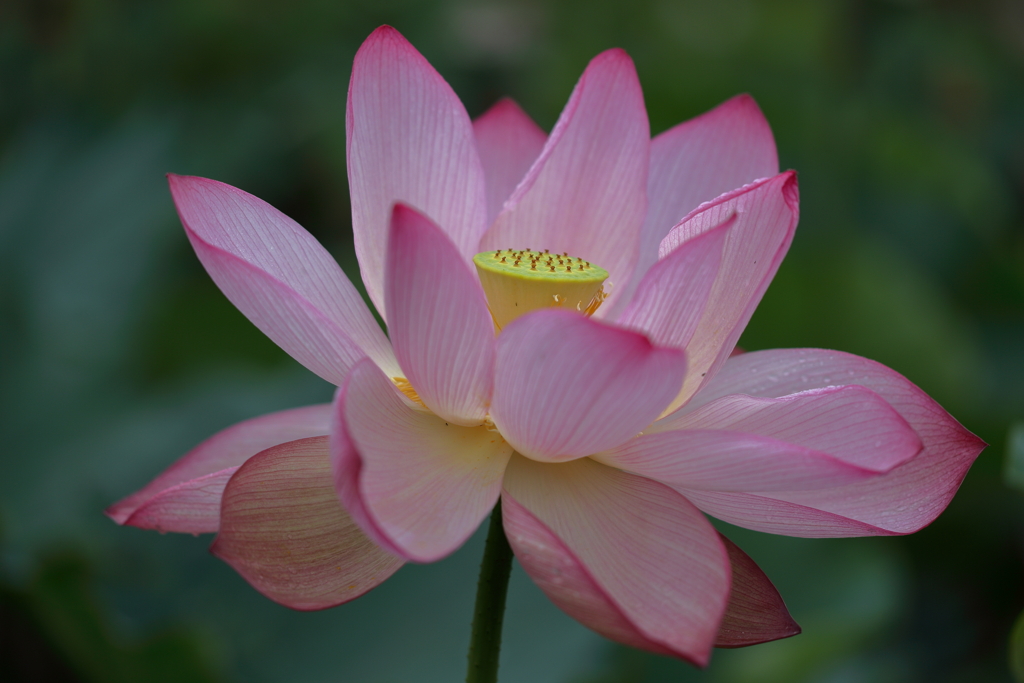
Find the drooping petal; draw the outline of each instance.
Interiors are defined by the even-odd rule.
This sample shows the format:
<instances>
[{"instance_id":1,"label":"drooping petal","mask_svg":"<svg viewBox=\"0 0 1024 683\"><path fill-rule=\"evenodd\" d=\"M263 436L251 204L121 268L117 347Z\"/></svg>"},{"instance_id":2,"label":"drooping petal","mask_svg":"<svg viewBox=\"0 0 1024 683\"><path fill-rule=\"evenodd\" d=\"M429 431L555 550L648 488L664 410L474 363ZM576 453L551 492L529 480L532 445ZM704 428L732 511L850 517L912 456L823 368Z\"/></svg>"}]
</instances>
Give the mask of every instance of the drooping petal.
<instances>
[{"instance_id":1,"label":"drooping petal","mask_svg":"<svg viewBox=\"0 0 1024 683\"><path fill-rule=\"evenodd\" d=\"M950 501L970 466L986 444L969 432L921 390L893 370L869 360L841 352L810 349L749 352L730 359L712 382L684 410L695 410L725 395L741 393L757 397L775 397L832 385L855 384L865 386L886 400L909 424L924 443L920 454L884 475L863 482L826 490L777 493L760 495L698 491L684 493L703 510L730 523L772 533L816 537L912 533L932 522Z\"/></svg>"},{"instance_id":2,"label":"drooping petal","mask_svg":"<svg viewBox=\"0 0 1024 683\"><path fill-rule=\"evenodd\" d=\"M678 412L652 425L647 433L681 430L724 430L762 435L829 454L845 462L879 472L888 471L917 455L923 447L921 440L906 420L878 394L862 386L848 385L812 389L777 398L755 397L744 394L724 396L697 408Z\"/></svg>"},{"instance_id":3,"label":"drooping petal","mask_svg":"<svg viewBox=\"0 0 1024 683\"><path fill-rule=\"evenodd\" d=\"M145 487L108 508L105 513L117 523L164 531L191 533L217 532L219 524L220 496L227 481L236 468L258 452L279 444L301 438L328 434L331 406L322 404L276 412L241 422L221 431L204 441L178 460Z\"/></svg>"},{"instance_id":4,"label":"drooping petal","mask_svg":"<svg viewBox=\"0 0 1024 683\"><path fill-rule=\"evenodd\" d=\"M473 122L474 134L486 181L487 208L487 220L490 225L543 149L548 135L511 99L505 97Z\"/></svg>"},{"instance_id":5,"label":"drooping petal","mask_svg":"<svg viewBox=\"0 0 1024 683\"><path fill-rule=\"evenodd\" d=\"M702 316L721 263L723 245L728 231L736 221L734 215L717 227L687 242L650 268L621 316L616 320L617 324L642 332L656 344L673 348L685 348Z\"/></svg>"},{"instance_id":6,"label":"drooping petal","mask_svg":"<svg viewBox=\"0 0 1024 683\"><path fill-rule=\"evenodd\" d=\"M612 297L616 296L614 286L625 286L636 262L639 245L639 232L646 210L646 188L649 159L649 126L639 83L632 60L621 50L608 50L593 59L578 82L542 152L481 242L482 249L548 249L584 258L608 270Z\"/></svg>"},{"instance_id":7,"label":"drooping petal","mask_svg":"<svg viewBox=\"0 0 1024 683\"><path fill-rule=\"evenodd\" d=\"M701 207L673 229L661 244L660 253L663 258L686 242L720 225L733 214L736 222L727 232L719 270L699 323L687 346L690 369L681 392L666 412L670 412L687 401L705 383L710 380L728 357L774 275L791 242L798 219L798 193L795 173L790 171L739 189Z\"/></svg>"},{"instance_id":8,"label":"drooping petal","mask_svg":"<svg viewBox=\"0 0 1024 683\"><path fill-rule=\"evenodd\" d=\"M346 122L348 166L356 253L368 294L386 320L384 304L384 264L389 222L394 202L404 202L425 214L445 231L468 261L477 250L478 242L487 225L484 175L476 148L471 121L462 104L449 85L396 29L384 25L368 36L355 57L349 92Z\"/></svg>"},{"instance_id":9,"label":"drooping petal","mask_svg":"<svg viewBox=\"0 0 1024 683\"><path fill-rule=\"evenodd\" d=\"M621 444L651 423L677 392L687 368L683 351L655 347L642 335L602 323L569 311L548 308L514 320L498 338L494 396L490 415L501 433L521 453L537 460L558 461L585 456Z\"/></svg>"},{"instance_id":10,"label":"drooping petal","mask_svg":"<svg viewBox=\"0 0 1024 683\"><path fill-rule=\"evenodd\" d=\"M340 498L367 533L407 559L419 562L432 562L454 551L469 537L493 507L500 494L502 475L513 448L496 432L483 427L460 427L427 412L411 408L390 381L373 364L364 361L354 368L346 385L336 398L331 443L336 485Z\"/></svg>"},{"instance_id":11,"label":"drooping petal","mask_svg":"<svg viewBox=\"0 0 1024 683\"><path fill-rule=\"evenodd\" d=\"M424 404L445 420L465 426L480 425L486 415L493 385L494 347L494 325L478 280L445 234L422 215L399 203L393 213L386 266L385 296L389 313L389 329L399 363Z\"/></svg>"},{"instance_id":12,"label":"drooping petal","mask_svg":"<svg viewBox=\"0 0 1024 683\"><path fill-rule=\"evenodd\" d=\"M777 590L764 573L750 557L724 535L718 534L728 553L731 566L731 587L728 604L715 643L716 647L729 648L742 647L777 640L799 634L801 630L790 614Z\"/></svg>"},{"instance_id":13,"label":"drooping petal","mask_svg":"<svg viewBox=\"0 0 1024 683\"><path fill-rule=\"evenodd\" d=\"M358 527L340 504L332 484L327 436L320 436L285 443L259 453L239 468L224 491L220 531L210 551L229 564L259 591L274 601L298 610L323 609L355 599L388 578L403 564L402 560L380 549Z\"/></svg>"},{"instance_id":14,"label":"drooping petal","mask_svg":"<svg viewBox=\"0 0 1024 683\"><path fill-rule=\"evenodd\" d=\"M299 362L329 382L340 385L352 364L367 355L389 373L398 367L389 343L363 300L336 262L310 234L294 221L256 197L228 185L212 180L170 174L168 178L175 205L194 250L213 280L235 306L264 333Z\"/></svg>"},{"instance_id":15,"label":"drooping petal","mask_svg":"<svg viewBox=\"0 0 1024 683\"><path fill-rule=\"evenodd\" d=\"M660 484L603 466L589 459L547 465L514 455L506 475L502 500L503 518L509 542L525 570L560 608L587 626L608 637L632 646L681 657L699 666L706 665L726 607L730 580L729 559L716 531L686 499Z\"/></svg>"}]
</instances>

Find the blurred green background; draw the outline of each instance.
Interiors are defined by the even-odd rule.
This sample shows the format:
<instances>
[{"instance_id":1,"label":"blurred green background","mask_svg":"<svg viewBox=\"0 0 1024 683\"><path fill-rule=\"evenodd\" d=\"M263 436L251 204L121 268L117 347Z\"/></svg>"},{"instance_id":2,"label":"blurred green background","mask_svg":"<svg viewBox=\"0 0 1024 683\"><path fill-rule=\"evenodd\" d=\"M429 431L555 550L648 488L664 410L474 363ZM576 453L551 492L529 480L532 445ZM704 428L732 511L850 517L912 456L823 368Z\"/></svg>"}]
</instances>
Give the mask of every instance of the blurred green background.
<instances>
[{"instance_id":1,"label":"blurred green background","mask_svg":"<svg viewBox=\"0 0 1024 683\"><path fill-rule=\"evenodd\" d=\"M232 422L276 409L330 399L331 388L289 359L233 309L204 274L179 225L162 175L169 171L217 178L269 200L317 235L356 282L343 151L345 96L352 57L360 42L380 23L396 25L452 84L474 116L507 93L549 129L587 61L600 50L621 45L636 60L655 134L744 90L754 95L774 128L783 167L800 170L802 217L795 244L740 344L748 349L821 345L881 360L919 384L989 444L946 513L919 534L898 539L802 540L727 529L777 584L805 634L784 642L716 654L708 671L612 645L560 613L518 569L514 571L501 669L504 683L1011 681L1007 640L1022 605L1024 422L1024 4L1019 0L697 0L433 2L406 0L3 0L0 4L0 649L0 681L441 682L462 680L481 537L439 564L407 567L363 599L322 613L298 614L267 601L206 551L210 539L116 528L102 508L139 487L195 443Z\"/></svg>"}]
</instances>

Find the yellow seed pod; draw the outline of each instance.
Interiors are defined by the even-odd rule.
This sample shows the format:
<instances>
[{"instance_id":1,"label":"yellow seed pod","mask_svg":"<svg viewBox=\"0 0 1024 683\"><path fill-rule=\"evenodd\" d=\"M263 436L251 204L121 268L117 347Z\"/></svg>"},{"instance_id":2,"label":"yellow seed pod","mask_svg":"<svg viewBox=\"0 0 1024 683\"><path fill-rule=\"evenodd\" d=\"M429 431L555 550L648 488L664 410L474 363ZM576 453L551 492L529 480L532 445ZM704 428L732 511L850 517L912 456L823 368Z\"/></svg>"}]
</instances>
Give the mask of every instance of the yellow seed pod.
<instances>
[{"instance_id":1,"label":"yellow seed pod","mask_svg":"<svg viewBox=\"0 0 1024 683\"><path fill-rule=\"evenodd\" d=\"M605 297L602 285L609 275L607 271L578 257L537 251L508 249L478 253L473 259L495 323L499 330L516 318L536 309L559 306L589 315L596 311Z\"/></svg>"}]
</instances>

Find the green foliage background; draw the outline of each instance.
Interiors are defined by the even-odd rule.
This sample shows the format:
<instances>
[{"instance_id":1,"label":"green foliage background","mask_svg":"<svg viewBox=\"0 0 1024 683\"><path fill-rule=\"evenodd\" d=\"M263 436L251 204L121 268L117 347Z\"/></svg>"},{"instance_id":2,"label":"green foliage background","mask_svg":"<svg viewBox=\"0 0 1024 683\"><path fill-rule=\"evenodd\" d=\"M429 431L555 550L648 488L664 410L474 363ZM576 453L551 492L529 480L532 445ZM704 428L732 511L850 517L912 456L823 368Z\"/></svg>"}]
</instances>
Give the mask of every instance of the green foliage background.
<instances>
[{"instance_id":1,"label":"green foliage background","mask_svg":"<svg viewBox=\"0 0 1024 683\"><path fill-rule=\"evenodd\" d=\"M451 82L473 116L507 93L549 129L588 59L609 46L625 47L637 63L655 133L746 90L755 96L775 130L783 167L800 170L802 218L794 245L741 343L746 348L822 346L870 356L907 375L989 443L947 512L929 528L905 538L810 541L728 530L776 582L805 634L786 641L738 651L718 651L708 671L611 645L563 615L516 569L509 601L501 680L538 683L1010 681L1007 641L1022 604L1022 498L1001 477L1011 424L1024 419L1024 8L1020 0L587 0L478 2L391 0L8 0L0 4L0 619L0 681L392 682L461 680L481 537L438 565L411 566L356 603L305 615L273 605L205 551L209 540L115 528L101 509L140 486L199 440L235 421L276 409L330 399L331 389L284 355L226 302L191 255L162 178L167 171L214 177L271 201L316 234L355 281L344 157L344 102L351 60L360 42L381 22L396 25Z\"/></svg>"}]
</instances>

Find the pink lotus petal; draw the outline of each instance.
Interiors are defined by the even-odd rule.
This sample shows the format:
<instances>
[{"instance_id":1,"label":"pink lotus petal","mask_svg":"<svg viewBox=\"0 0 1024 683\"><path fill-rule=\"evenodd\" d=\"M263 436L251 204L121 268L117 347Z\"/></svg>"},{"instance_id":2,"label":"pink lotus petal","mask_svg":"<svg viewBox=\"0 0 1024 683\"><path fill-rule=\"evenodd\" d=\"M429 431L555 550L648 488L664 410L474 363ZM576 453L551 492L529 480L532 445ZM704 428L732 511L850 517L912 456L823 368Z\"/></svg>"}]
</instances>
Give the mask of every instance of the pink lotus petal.
<instances>
[{"instance_id":1,"label":"pink lotus petal","mask_svg":"<svg viewBox=\"0 0 1024 683\"><path fill-rule=\"evenodd\" d=\"M446 422L435 415L409 407L393 384L370 362L357 364L335 402L337 428L332 431L332 452L337 490L344 504L372 538L385 538L385 547L394 549L407 559L419 562L432 562L453 552L469 537L494 506L500 494L502 474L513 449L497 433L484 427L462 427Z\"/></svg>"},{"instance_id":2,"label":"pink lotus petal","mask_svg":"<svg viewBox=\"0 0 1024 683\"><path fill-rule=\"evenodd\" d=\"M641 268L645 271L657 260L659 245L669 231L700 204L761 178L773 176L779 173L777 154L772 132L760 109L752 97L745 94L734 97L702 115L679 124L655 137L651 142L650 174L648 180L648 210L641 234Z\"/></svg>"},{"instance_id":3,"label":"pink lotus petal","mask_svg":"<svg viewBox=\"0 0 1024 683\"><path fill-rule=\"evenodd\" d=\"M168 178L176 207L189 239L204 267L229 300L272 340L302 364L328 381L340 385L352 364L368 355L388 373L397 368L390 344L357 291L331 256L298 224L263 201L234 187L211 180L170 174Z\"/></svg>"},{"instance_id":4,"label":"pink lotus petal","mask_svg":"<svg viewBox=\"0 0 1024 683\"><path fill-rule=\"evenodd\" d=\"M549 597L556 605L574 619L609 639L627 645L659 654L672 655L673 651L645 637L590 575L586 568L558 537L506 492L502 497L503 522L508 539L518 561L531 578Z\"/></svg>"},{"instance_id":5,"label":"pink lotus petal","mask_svg":"<svg viewBox=\"0 0 1024 683\"><path fill-rule=\"evenodd\" d=\"M426 218L414 210L400 204L394 208L386 266L385 295L389 316L389 331L399 363L424 404L443 419L464 426L479 426L486 416L493 386L494 346L494 324L478 280L446 235Z\"/></svg>"},{"instance_id":6,"label":"pink lotus petal","mask_svg":"<svg viewBox=\"0 0 1024 683\"><path fill-rule=\"evenodd\" d=\"M882 535L893 535L897 533L879 527L815 508L783 501L765 494L758 494L689 489L674 487L700 509L711 516L731 524L767 533L810 538L852 537Z\"/></svg>"},{"instance_id":7,"label":"pink lotus petal","mask_svg":"<svg viewBox=\"0 0 1024 683\"><path fill-rule=\"evenodd\" d=\"M490 415L503 436L521 453L537 460L560 461L588 455L621 444L651 423L677 392L687 368L683 351L655 347L642 335L605 324L569 311L548 308L516 319L498 336L495 386Z\"/></svg>"},{"instance_id":8,"label":"pink lotus petal","mask_svg":"<svg viewBox=\"0 0 1024 683\"><path fill-rule=\"evenodd\" d=\"M700 207L670 232L660 246L662 259L684 243L720 225L735 213L736 222L728 232L717 277L707 301L704 313L687 347L690 369L682 391L666 412L670 412L687 401L704 384L709 381L729 356L789 247L798 221L798 193L795 173L790 171L739 189Z\"/></svg>"},{"instance_id":9,"label":"pink lotus petal","mask_svg":"<svg viewBox=\"0 0 1024 683\"><path fill-rule=\"evenodd\" d=\"M398 31L385 25L368 36L356 55L350 82L347 113L348 171L356 252L368 294L384 318L384 265L388 227L394 202L403 202L417 209L443 228L467 261L478 251L478 242L487 225L484 174L476 148L472 125L463 105L447 83Z\"/></svg>"},{"instance_id":10,"label":"pink lotus petal","mask_svg":"<svg viewBox=\"0 0 1024 683\"><path fill-rule=\"evenodd\" d=\"M739 432L692 429L641 435L608 452L593 456L599 461L676 487L722 491L786 491L826 489L879 476L878 472L848 463L822 452L769 437Z\"/></svg>"},{"instance_id":11,"label":"pink lotus petal","mask_svg":"<svg viewBox=\"0 0 1024 683\"><path fill-rule=\"evenodd\" d=\"M712 382L685 408L690 411L729 394L740 393L768 398L834 385L857 384L869 388L890 404L910 425L925 445L919 455L888 473L865 482L819 492L807 491L759 495L703 492L685 493L694 503L712 515L741 526L776 533L812 537L911 533L932 522L951 500L969 467L986 444L969 432L921 390L893 370L869 360L841 352L809 349L750 352L731 358Z\"/></svg>"},{"instance_id":12,"label":"pink lotus petal","mask_svg":"<svg viewBox=\"0 0 1024 683\"><path fill-rule=\"evenodd\" d=\"M724 535L718 534L728 553L732 571L731 587L728 604L715 643L715 647L732 648L753 645L793 636L801 632L799 625L792 619L780 595L768 578L752 559Z\"/></svg>"},{"instance_id":13,"label":"pink lotus petal","mask_svg":"<svg viewBox=\"0 0 1024 683\"><path fill-rule=\"evenodd\" d=\"M357 598L390 577L403 563L400 559L383 551L364 535L341 506L332 484L327 437L321 436L284 443L259 453L239 468L224 491L220 532L210 551L230 565L260 592L275 601L297 610L315 610L334 606Z\"/></svg>"},{"instance_id":14,"label":"pink lotus petal","mask_svg":"<svg viewBox=\"0 0 1024 683\"><path fill-rule=\"evenodd\" d=\"M622 315L615 322L643 333L656 345L674 348L686 348L703 314L721 263L722 250L728 230L736 223L734 215L718 227L688 241L649 269Z\"/></svg>"},{"instance_id":15,"label":"pink lotus petal","mask_svg":"<svg viewBox=\"0 0 1024 683\"><path fill-rule=\"evenodd\" d=\"M729 559L716 531L700 513L681 496L656 482L605 467L587 458L557 465L540 463L516 456L509 463L503 494L503 517L510 544L526 571L561 609L603 635L636 647L678 656L705 667L726 607L730 580Z\"/></svg>"},{"instance_id":16,"label":"pink lotus petal","mask_svg":"<svg viewBox=\"0 0 1024 683\"><path fill-rule=\"evenodd\" d=\"M124 525L164 532L189 533L215 533L219 530L221 503L223 492L228 482L239 467L235 466L186 481L164 490L144 502L124 521Z\"/></svg>"},{"instance_id":17,"label":"pink lotus petal","mask_svg":"<svg viewBox=\"0 0 1024 683\"><path fill-rule=\"evenodd\" d=\"M486 180L487 210L488 224L492 223L508 199L542 151L547 138L543 130L511 99L505 97L473 122L474 133Z\"/></svg>"},{"instance_id":18,"label":"pink lotus petal","mask_svg":"<svg viewBox=\"0 0 1024 683\"><path fill-rule=\"evenodd\" d=\"M147 528L190 533L213 532L217 530L220 491L216 489L218 478L207 478L213 474L236 468L258 452L282 443L305 437L328 434L331 405L323 404L275 412L238 423L208 438L174 463L145 487L108 508L105 513L118 524L142 525ZM218 499L214 510L211 498L204 504L203 521L198 521L197 512L180 511L185 515L178 521L158 515L154 507L143 517L129 521L135 512L149 501L166 493L161 505L189 505L189 501L200 503L196 496L214 496ZM184 523L186 528L179 528L178 523ZM140 523L143 518L147 520L144 525Z\"/></svg>"},{"instance_id":19,"label":"pink lotus petal","mask_svg":"<svg viewBox=\"0 0 1024 683\"><path fill-rule=\"evenodd\" d=\"M585 258L610 272L607 289L627 284L638 254L639 232L646 210L646 188L649 159L649 128L641 90L633 63L623 50L608 50L593 59L581 77L546 144L543 151L482 240L482 250L513 248L549 249Z\"/></svg>"},{"instance_id":20,"label":"pink lotus petal","mask_svg":"<svg viewBox=\"0 0 1024 683\"><path fill-rule=\"evenodd\" d=\"M753 397L743 394L724 396L697 408L687 407L653 425L646 433L680 430L725 430L761 435L826 453L842 461L878 472L886 472L916 456L923 447L921 440L904 418L878 394L864 387L849 385L813 389L778 398Z\"/></svg>"}]
</instances>

